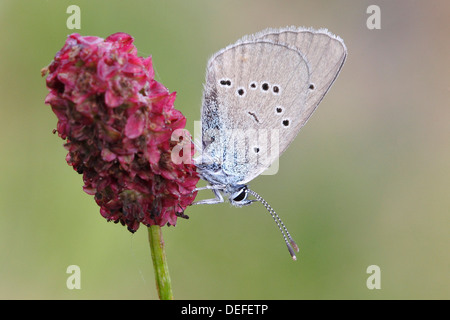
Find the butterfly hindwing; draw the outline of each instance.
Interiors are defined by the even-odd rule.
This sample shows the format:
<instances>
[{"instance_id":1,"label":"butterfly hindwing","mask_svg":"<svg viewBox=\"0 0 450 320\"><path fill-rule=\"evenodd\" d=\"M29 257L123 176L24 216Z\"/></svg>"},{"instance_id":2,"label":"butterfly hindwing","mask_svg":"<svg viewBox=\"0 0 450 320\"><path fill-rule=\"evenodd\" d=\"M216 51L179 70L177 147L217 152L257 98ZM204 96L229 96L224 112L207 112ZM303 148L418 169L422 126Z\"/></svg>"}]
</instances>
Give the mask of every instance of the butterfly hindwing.
<instances>
[{"instance_id":1,"label":"butterfly hindwing","mask_svg":"<svg viewBox=\"0 0 450 320\"><path fill-rule=\"evenodd\" d=\"M291 27L292 28L272 29L268 29L252 36L256 40L268 40L294 47L300 51L308 62L310 71L311 91L304 108L301 113L302 125L306 123L333 83L337 77L345 61L347 54L347 49L342 39L334 35L325 29L315 30L307 28L303 28Z\"/></svg>"}]
</instances>

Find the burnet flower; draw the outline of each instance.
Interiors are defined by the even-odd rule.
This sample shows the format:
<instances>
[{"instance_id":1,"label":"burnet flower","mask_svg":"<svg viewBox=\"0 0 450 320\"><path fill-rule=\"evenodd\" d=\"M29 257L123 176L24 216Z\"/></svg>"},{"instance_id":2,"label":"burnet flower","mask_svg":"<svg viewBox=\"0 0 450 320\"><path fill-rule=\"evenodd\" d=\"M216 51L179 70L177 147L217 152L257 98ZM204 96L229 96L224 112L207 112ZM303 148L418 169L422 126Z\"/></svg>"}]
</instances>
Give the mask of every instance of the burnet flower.
<instances>
[{"instance_id":1,"label":"burnet flower","mask_svg":"<svg viewBox=\"0 0 450 320\"><path fill-rule=\"evenodd\" d=\"M69 35L63 47L48 67L44 68L42 74L48 74L46 80L49 93L44 101L52 107L58 119L56 133L66 141L64 145L68 152L66 160L78 173L83 174L84 192L94 196L103 218L126 225L131 232L135 232L141 225L175 225L178 217L188 217L183 214L186 207L192 203L196 195L193 191L199 179L194 165L183 161L173 161L174 146L181 143L185 145L177 156L188 150L191 157L195 151L189 137L184 134L173 135L185 127L186 119L181 112L174 108L175 93L169 93L168 89L155 80L151 57L139 58L131 36L124 33L116 33L104 39L91 36Z\"/></svg>"}]
</instances>

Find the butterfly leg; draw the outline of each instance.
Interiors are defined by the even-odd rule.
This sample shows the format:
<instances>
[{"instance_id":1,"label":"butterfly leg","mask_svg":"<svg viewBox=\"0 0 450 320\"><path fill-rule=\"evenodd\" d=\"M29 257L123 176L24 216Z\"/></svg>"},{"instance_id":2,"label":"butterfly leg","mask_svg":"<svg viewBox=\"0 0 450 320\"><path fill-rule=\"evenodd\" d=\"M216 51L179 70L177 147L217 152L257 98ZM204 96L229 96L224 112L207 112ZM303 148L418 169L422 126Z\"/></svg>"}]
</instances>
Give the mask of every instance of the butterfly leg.
<instances>
[{"instance_id":1,"label":"butterfly leg","mask_svg":"<svg viewBox=\"0 0 450 320\"><path fill-rule=\"evenodd\" d=\"M211 186L213 185L208 185L204 187L196 188L192 191L194 192L204 190L213 190L222 189L226 186L218 185Z\"/></svg>"},{"instance_id":2,"label":"butterfly leg","mask_svg":"<svg viewBox=\"0 0 450 320\"><path fill-rule=\"evenodd\" d=\"M223 197L219 190L220 189L215 188L212 186L206 186L208 187L198 188L199 190L209 189L213 191L216 197L211 199L206 199L191 203L193 204L191 205L206 204L214 204L223 203L224 201Z\"/></svg>"}]
</instances>

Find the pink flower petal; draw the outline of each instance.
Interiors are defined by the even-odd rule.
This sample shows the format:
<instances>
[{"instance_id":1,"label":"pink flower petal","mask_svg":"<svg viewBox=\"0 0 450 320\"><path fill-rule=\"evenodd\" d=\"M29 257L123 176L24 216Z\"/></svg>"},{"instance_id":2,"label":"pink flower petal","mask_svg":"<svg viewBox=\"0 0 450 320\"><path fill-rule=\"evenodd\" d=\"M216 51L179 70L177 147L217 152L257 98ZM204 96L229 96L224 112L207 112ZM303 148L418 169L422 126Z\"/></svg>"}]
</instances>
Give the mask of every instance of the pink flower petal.
<instances>
[{"instance_id":1,"label":"pink flower petal","mask_svg":"<svg viewBox=\"0 0 450 320\"><path fill-rule=\"evenodd\" d=\"M101 152L101 156L104 161L110 162L116 159L117 157L117 155L109 150L110 149L104 148Z\"/></svg>"},{"instance_id":2,"label":"pink flower petal","mask_svg":"<svg viewBox=\"0 0 450 320\"><path fill-rule=\"evenodd\" d=\"M146 119L142 112L138 111L137 111L129 118L126 124L125 129L125 134L128 138L132 139L136 138L142 134L145 128L146 123Z\"/></svg>"}]
</instances>

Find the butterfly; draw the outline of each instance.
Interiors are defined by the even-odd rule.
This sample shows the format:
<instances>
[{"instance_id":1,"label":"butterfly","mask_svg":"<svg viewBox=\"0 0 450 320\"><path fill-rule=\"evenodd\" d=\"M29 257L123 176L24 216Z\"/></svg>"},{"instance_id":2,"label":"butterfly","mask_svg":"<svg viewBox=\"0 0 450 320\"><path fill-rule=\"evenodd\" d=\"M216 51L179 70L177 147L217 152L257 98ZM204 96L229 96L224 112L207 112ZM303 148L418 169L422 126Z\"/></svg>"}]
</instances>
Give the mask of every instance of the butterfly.
<instances>
[{"instance_id":1,"label":"butterfly","mask_svg":"<svg viewBox=\"0 0 450 320\"><path fill-rule=\"evenodd\" d=\"M282 234L292 258L296 260L295 251L300 251L280 218L268 203L258 194L248 187L248 183L268 169L288 147L311 116L339 74L347 56L347 49L342 39L325 29L316 30L309 28L288 27L277 29L267 29L252 35L246 36L214 54L208 61L203 96L201 115L202 132L201 145L201 156L195 161L200 177L209 184L196 190L210 189L216 197L198 201L193 204L214 204L224 202L224 195L233 206L241 207L256 201L261 202L271 214ZM249 200L249 194L255 198Z\"/></svg>"}]
</instances>

